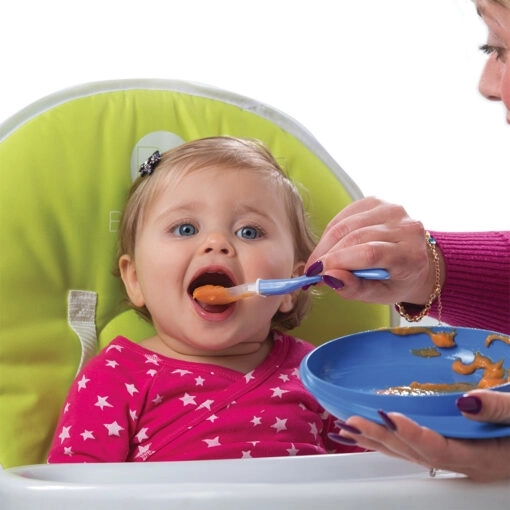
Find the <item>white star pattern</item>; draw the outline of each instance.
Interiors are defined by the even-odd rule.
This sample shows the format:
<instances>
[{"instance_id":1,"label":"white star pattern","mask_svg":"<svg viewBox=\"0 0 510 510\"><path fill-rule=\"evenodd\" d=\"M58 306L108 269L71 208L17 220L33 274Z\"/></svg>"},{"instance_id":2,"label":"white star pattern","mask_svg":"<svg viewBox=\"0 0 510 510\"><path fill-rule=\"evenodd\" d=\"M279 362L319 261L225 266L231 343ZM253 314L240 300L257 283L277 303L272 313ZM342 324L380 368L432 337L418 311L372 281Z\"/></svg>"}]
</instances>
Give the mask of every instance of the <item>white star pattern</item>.
<instances>
[{"instance_id":1,"label":"white star pattern","mask_svg":"<svg viewBox=\"0 0 510 510\"><path fill-rule=\"evenodd\" d=\"M261 425L262 422L261 417L254 416L250 422L251 423L252 423L254 427Z\"/></svg>"},{"instance_id":2,"label":"white star pattern","mask_svg":"<svg viewBox=\"0 0 510 510\"><path fill-rule=\"evenodd\" d=\"M119 351L117 352L122 352L123 348L123 347L117 344L112 344L114 345L110 345L107 347L105 352L108 352L113 349Z\"/></svg>"},{"instance_id":3,"label":"white star pattern","mask_svg":"<svg viewBox=\"0 0 510 510\"><path fill-rule=\"evenodd\" d=\"M182 398L178 399L182 401L184 406L189 405L196 405L195 396L190 395L186 392Z\"/></svg>"},{"instance_id":4,"label":"white star pattern","mask_svg":"<svg viewBox=\"0 0 510 510\"><path fill-rule=\"evenodd\" d=\"M64 455L69 456L73 456L74 452L73 453L72 447L64 447Z\"/></svg>"},{"instance_id":5,"label":"white star pattern","mask_svg":"<svg viewBox=\"0 0 510 510\"><path fill-rule=\"evenodd\" d=\"M113 422L108 424L104 424L108 431L108 436L120 436L120 431L125 429L123 427L119 425L116 421Z\"/></svg>"},{"instance_id":6,"label":"white star pattern","mask_svg":"<svg viewBox=\"0 0 510 510\"><path fill-rule=\"evenodd\" d=\"M86 388L87 383L91 380L85 377L87 376L83 375L81 379L77 382L78 387L78 391L79 391Z\"/></svg>"},{"instance_id":7,"label":"white star pattern","mask_svg":"<svg viewBox=\"0 0 510 510\"><path fill-rule=\"evenodd\" d=\"M137 421L138 419L137 411L135 410L130 409L129 412L130 417L132 421Z\"/></svg>"},{"instance_id":8,"label":"white star pattern","mask_svg":"<svg viewBox=\"0 0 510 510\"><path fill-rule=\"evenodd\" d=\"M181 377L185 375L192 374L192 372L188 370L182 369L176 369L171 372L173 374L177 374L181 375Z\"/></svg>"},{"instance_id":9,"label":"white star pattern","mask_svg":"<svg viewBox=\"0 0 510 510\"><path fill-rule=\"evenodd\" d=\"M200 376L199 376L195 378L195 382L196 386L202 386L204 385L205 379Z\"/></svg>"},{"instance_id":10,"label":"white star pattern","mask_svg":"<svg viewBox=\"0 0 510 510\"><path fill-rule=\"evenodd\" d=\"M253 372L253 370L245 374L244 378L245 378L246 383L250 382L252 380L256 378L253 375L254 370Z\"/></svg>"},{"instance_id":11,"label":"white star pattern","mask_svg":"<svg viewBox=\"0 0 510 510\"><path fill-rule=\"evenodd\" d=\"M68 401L65 405L64 410L64 414L68 412L70 408L70 404Z\"/></svg>"},{"instance_id":12,"label":"white star pattern","mask_svg":"<svg viewBox=\"0 0 510 510\"><path fill-rule=\"evenodd\" d=\"M316 440L318 436L318 431L316 423L308 423L308 424L310 427L310 431L312 435L313 435Z\"/></svg>"},{"instance_id":13,"label":"white star pattern","mask_svg":"<svg viewBox=\"0 0 510 510\"><path fill-rule=\"evenodd\" d=\"M197 407L197 410L202 408L206 408L210 411L211 410L211 406L214 402L214 400L209 399L205 401Z\"/></svg>"},{"instance_id":14,"label":"white star pattern","mask_svg":"<svg viewBox=\"0 0 510 510\"><path fill-rule=\"evenodd\" d=\"M251 452L250 450L246 451L243 450L242 453L242 457L240 458L252 458Z\"/></svg>"},{"instance_id":15,"label":"white star pattern","mask_svg":"<svg viewBox=\"0 0 510 510\"><path fill-rule=\"evenodd\" d=\"M153 450L149 450L152 443L147 444L149 445L143 446L139 446L138 449L138 453L136 454L136 458L140 458L144 461L146 461L151 455L155 453Z\"/></svg>"},{"instance_id":16,"label":"white star pattern","mask_svg":"<svg viewBox=\"0 0 510 510\"><path fill-rule=\"evenodd\" d=\"M271 396L273 398L278 397L280 398L284 395L282 394L288 393L288 390L284 390L279 387L273 387L275 388L270 388L273 393Z\"/></svg>"},{"instance_id":17,"label":"white star pattern","mask_svg":"<svg viewBox=\"0 0 510 510\"><path fill-rule=\"evenodd\" d=\"M287 430L286 424L287 420L287 418L283 419L276 417L276 420L274 424L270 426L273 428L278 432L282 432L281 431Z\"/></svg>"},{"instance_id":18,"label":"white star pattern","mask_svg":"<svg viewBox=\"0 0 510 510\"><path fill-rule=\"evenodd\" d=\"M143 440L150 438L149 437L147 434L148 429L147 427L143 427L135 436L137 440L140 444Z\"/></svg>"},{"instance_id":19,"label":"white star pattern","mask_svg":"<svg viewBox=\"0 0 510 510\"><path fill-rule=\"evenodd\" d=\"M61 432L58 436L61 442L61 444L63 443L65 439L69 439L70 437L70 432L71 426L63 426Z\"/></svg>"},{"instance_id":20,"label":"white star pattern","mask_svg":"<svg viewBox=\"0 0 510 510\"><path fill-rule=\"evenodd\" d=\"M132 396L135 394L133 393L138 393L138 389L136 388L134 384L129 384L125 383L125 386L129 394Z\"/></svg>"},{"instance_id":21,"label":"white star pattern","mask_svg":"<svg viewBox=\"0 0 510 510\"><path fill-rule=\"evenodd\" d=\"M152 377L157 374L157 370L153 369L149 369L146 373L148 373L146 374Z\"/></svg>"},{"instance_id":22,"label":"white star pattern","mask_svg":"<svg viewBox=\"0 0 510 510\"><path fill-rule=\"evenodd\" d=\"M105 397L99 396L97 396L97 401L94 405L101 408L102 411L104 408L105 407L114 407L109 403L107 402L108 396L103 396Z\"/></svg>"},{"instance_id":23,"label":"white star pattern","mask_svg":"<svg viewBox=\"0 0 510 510\"><path fill-rule=\"evenodd\" d=\"M95 438L92 431L86 430L85 430L79 435L81 435L84 441L85 441L88 439L95 439Z\"/></svg>"},{"instance_id":24,"label":"white star pattern","mask_svg":"<svg viewBox=\"0 0 510 510\"><path fill-rule=\"evenodd\" d=\"M214 414L210 415L207 419L209 421L212 423L213 423L219 418Z\"/></svg>"},{"instance_id":25,"label":"white star pattern","mask_svg":"<svg viewBox=\"0 0 510 510\"><path fill-rule=\"evenodd\" d=\"M203 442L205 442L207 444L208 448L220 446L221 444L219 440L219 436L217 436L211 439L204 439Z\"/></svg>"},{"instance_id":26,"label":"white star pattern","mask_svg":"<svg viewBox=\"0 0 510 510\"><path fill-rule=\"evenodd\" d=\"M146 363L153 364L157 366L159 366L160 358L155 354L147 354L145 355Z\"/></svg>"},{"instance_id":27,"label":"white star pattern","mask_svg":"<svg viewBox=\"0 0 510 510\"><path fill-rule=\"evenodd\" d=\"M161 395L157 394L155 398L152 401L152 402L155 406L161 404L162 400L163 402L163 397Z\"/></svg>"},{"instance_id":28,"label":"white star pattern","mask_svg":"<svg viewBox=\"0 0 510 510\"><path fill-rule=\"evenodd\" d=\"M288 375L283 373L279 375L278 378L284 382L288 382L290 379Z\"/></svg>"},{"instance_id":29,"label":"white star pattern","mask_svg":"<svg viewBox=\"0 0 510 510\"><path fill-rule=\"evenodd\" d=\"M106 360L106 366L110 367L115 368L118 366L118 362L114 360Z\"/></svg>"},{"instance_id":30,"label":"white star pattern","mask_svg":"<svg viewBox=\"0 0 510 510\"><path fill-rule=\"evenodd\" d=\"M291 444L291 448L287 449L287 451L289 454L289 456L296 456L299 451L299 449L295 448L294 444L292 442Z\"/></svg>"}]
</instances>

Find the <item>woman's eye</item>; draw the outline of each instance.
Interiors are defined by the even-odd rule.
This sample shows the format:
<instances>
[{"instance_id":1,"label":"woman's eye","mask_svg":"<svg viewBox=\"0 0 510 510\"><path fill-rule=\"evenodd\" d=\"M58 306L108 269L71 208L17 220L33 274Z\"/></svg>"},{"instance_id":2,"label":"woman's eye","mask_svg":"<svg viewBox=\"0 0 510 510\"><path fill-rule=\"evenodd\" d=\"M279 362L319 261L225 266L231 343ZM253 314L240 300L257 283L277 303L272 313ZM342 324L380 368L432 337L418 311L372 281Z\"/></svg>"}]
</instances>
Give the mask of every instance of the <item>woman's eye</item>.
<instances>
[{"instance_id":1,"label":"woman's eye","mask_svg":"<svg viewBox=\"0 0 510 510\"><path fill-rule=\"evenodd\" d=\"M236 235L244 239L256 239L261 236L261 232L258 228L250 226L245 226L236 231Z\"/></svg>"},{"instance_id":2,"label":"woman's eye","mask_svg":"<svg viewBox=\"0 0 510 510\"><path fill-rule=\"evenodd\" d=\"M487 44L483 44L485 45L480 46L480 50L484 53L490 56L494 53L496 56L496 60L503 60L505 55L506 50L504 48Z\"/></svg>"},{"instance_id":3,"label":"woman's eye","mask_svg":"<svg viewBox=\"0 0 510 510\"><path fill-rule=\"evenodd\" d=\"M196 234L198 230L193 224L188 223L184 223L177 226L172 229L172 233L175 235L180 236L192 236Z\"/></svg>"}]
</instances>

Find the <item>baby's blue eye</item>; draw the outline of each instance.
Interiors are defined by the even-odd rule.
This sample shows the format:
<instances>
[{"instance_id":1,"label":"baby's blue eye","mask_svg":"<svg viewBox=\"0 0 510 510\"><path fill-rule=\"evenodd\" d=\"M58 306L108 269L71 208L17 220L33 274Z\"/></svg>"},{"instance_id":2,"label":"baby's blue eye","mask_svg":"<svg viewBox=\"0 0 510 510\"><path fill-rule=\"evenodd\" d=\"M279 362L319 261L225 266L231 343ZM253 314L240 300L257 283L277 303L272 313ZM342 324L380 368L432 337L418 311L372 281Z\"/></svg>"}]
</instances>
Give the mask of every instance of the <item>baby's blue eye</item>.
<instances>
[{"instance_id":1,"label":"baby's blue eye","mask_svg":"<svg viewBox=\"0 0 510 510\"><path fill-rule=\"evenodd\" d=\"M178 236L192 236L196 234L198 230L197 229L193 224L188 223L184 223L179 225L172 229L172 233Z\"/></svg>"},{"instance_id":2,"label":"baby's blue eye","mask_svg":"<svg viewBox=\"0 0 510 510\"><path fill-rule=\"evenodd\" d=\"M236 231L236 235L242 238L247 239L257 239L261 234L259 230L257 228L249 226L245 226Z\"/></svg>"}]
</instances>

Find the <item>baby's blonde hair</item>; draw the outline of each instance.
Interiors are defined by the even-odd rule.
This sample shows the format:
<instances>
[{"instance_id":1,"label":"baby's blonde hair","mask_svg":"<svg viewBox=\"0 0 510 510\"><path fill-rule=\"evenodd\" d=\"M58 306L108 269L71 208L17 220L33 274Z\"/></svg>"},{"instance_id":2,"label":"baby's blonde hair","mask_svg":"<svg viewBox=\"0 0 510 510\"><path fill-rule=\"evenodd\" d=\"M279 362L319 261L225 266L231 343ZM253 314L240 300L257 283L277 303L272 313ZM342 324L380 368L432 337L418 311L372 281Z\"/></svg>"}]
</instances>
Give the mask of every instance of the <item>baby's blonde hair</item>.
<instances>
[{"instance_id":1,"label":"baby's blonde hair","mask_svg":"<svg viewBox=\"0 0 510 510\"><path fill-rule=\"evenodd\" d=\"M179 179L188 172L218 166L233 169L245 169L259 172L263 177L270 178L275 186L280 187L285 207L293 233L295 263L306 262L316 243L316 238L312 231L302 198L296 186L286 174L266 147L258 140L220 136L216 136L187 142L162 154L161 159L152 174L137 178L131 188L120 221L116 273L119 277L118 264L121 256L127 254L134 260L136 239L140 226L143 222L147 206L170 179ZM272 327L284 330L292 329L299 325L311 306L311 297L309 292L298 292L293 309L288 313L277 312L272 320ZM134 307L142 317L150 321L150 313L146 307Z\"/></svg>"}]
</instances>

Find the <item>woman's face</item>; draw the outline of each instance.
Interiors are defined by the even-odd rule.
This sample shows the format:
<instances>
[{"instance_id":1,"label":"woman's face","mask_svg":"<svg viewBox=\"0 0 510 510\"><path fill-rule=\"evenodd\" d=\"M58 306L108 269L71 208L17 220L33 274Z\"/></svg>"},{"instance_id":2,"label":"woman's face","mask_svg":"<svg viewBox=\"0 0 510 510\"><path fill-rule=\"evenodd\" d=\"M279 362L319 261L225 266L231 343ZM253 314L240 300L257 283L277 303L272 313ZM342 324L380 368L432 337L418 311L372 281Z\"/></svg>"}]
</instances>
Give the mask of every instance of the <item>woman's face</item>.
<instances>
[{"instance_id":1,"label":"woman's face","mask_svg":"<svg viewBox=\"0 0 510 510\"><path fill-rule=\"evenodd\" d=\"M502 101L506 110L506 120L510 125L510 8L501 5L491 0L477 0L476 5L479 13L488 28L488 32L487 43L481 47L488 55L488 59L480 78L479 89L483 96L490 100Z\"/></svg>"}]
</instances>

